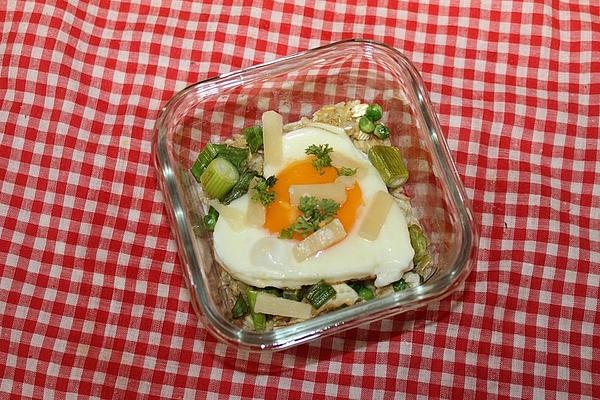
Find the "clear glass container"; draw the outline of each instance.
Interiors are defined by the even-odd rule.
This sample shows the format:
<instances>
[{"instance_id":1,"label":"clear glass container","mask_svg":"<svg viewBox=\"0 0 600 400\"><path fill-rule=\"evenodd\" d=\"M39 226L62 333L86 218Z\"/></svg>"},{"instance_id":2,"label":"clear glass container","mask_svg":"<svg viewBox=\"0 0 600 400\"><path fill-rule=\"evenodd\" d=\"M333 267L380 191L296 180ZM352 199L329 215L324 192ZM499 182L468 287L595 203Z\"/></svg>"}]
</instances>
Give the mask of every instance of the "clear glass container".
<instances>
[{"instance_id":1,"label":"clear glass container","mask_svg":"<svg viewBox=\"0 0 600 400\"><path fill-rule=\"evenodd\" d=\"M357 40L347 40L193 84L175 95L164 107L155 126L153 148L157 173L178 247L181 263L194 308L208 330L221 340L250 350L281 349L420 307L446 296L461 286L475 263L478 240L478 230L473 220L472 212L421 78L411 62L397 50L376 42ZM431 242L430 246L435 268L430 277L420 286L322 315L300 323L260 333L245 330L228 320L231 305L221 293L220 267L214 259L212 238L193 228L200 225L204 212L199 202L198 185L189 171L199 152L210 141L219 141L260 120L263 112L276 109L282 116L285 124L310 115L323 106L353 99L380 104L385 111L393 143L401 148L411 176L405 187L413 208Z\"/></svg>"}]
</instances>

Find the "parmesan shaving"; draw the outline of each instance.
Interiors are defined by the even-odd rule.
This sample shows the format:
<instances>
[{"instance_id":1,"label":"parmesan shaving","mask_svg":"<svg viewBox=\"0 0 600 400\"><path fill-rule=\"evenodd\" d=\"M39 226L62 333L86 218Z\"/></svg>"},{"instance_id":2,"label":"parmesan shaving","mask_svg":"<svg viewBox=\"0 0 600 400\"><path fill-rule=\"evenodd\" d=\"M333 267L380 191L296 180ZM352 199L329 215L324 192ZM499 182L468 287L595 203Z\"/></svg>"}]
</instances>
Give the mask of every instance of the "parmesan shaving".
<instances>
[{"instance_id":1,"label":"parmesan shaving","mask_svg":"<svg viewBox=\"0 0 600 400\"><path fill-rule=\"evenodd\" d=\"M381 228L386 219L390 209L394 201L392 197L386 192L382 191L378 191L373 197L363 218L363 221L359 230L359 236L370 241L374 241L378 238Z\"/></svg>"},{"instance_id":2,"label":"parmesan shaving","mask_svg":"<svg viewBox=\"0 0 600 400\"><path fill-rule=\"evenodd\" d=\"M254 312L301 319L309 319L312 315L312 307L310 304L278 297L262 292L257 292L256 301L254 305Z\"/></svg>"},{"instance_id":3,"label":"parmesan shaving","mask_svg":"<svg viewBox=\"0 0 600 400\"><path fill-rule=\"evenodd\" d=\"M244 214L239 210L230 206L225 205L214 199L209 202L209 205L213 207L219 214L219 218L223 218L230 226L234 231L240 231L244 227L244 223L246 219Z\"/></svg>"},{"instance_id":4,"label":"parmesan shaving","mask_svg":"<svg viewBox=\"0 0 600 400\"><path fill-rule=\"evenodd\" d=\"M264 225L265 221L265 207L259 202L252 200L251 195L248 201L248 205L246 213L246 220L247 224L252 226L259 227Z\"/></svg>"},{"instance_id":5,"label":"parmesan shaving","mask_svg":"<svg viewBox=\"0 0 600 400\"><path fill-rule=\"evenodd\" d=\"M337 177L335 182L338 183L342 184L345 188L349 188L355 185L356 181L357 181L356 174L355 175L349 176L339 176Z\"/></svg>"},{"instance_id":6,"label":"parmesan shaving","mask_svg":"<svg viewBox=\"0 0 600 400\"><path fill-rule=\"evenodd\" d=\"M340 220L336 218L294 246L293 251L294 256L298 262L302 261L322 250L342 240L346 236L346 232Z\"/></svg>"},{"instance_id":7,"label":"parmesan shaving","mask_svg":"<svg viewBox=\"0 0 600 400\"><path fill-rule=\"evenodd\" d=\"M264 154L264 161L265 165L276 166L280 165L282 161L282 128L283 130L282 116L274 111L268 111L262 114L263 132Z\"/></svg>"},{"instance_id":8,"label":"parmesan shaving","mask_svg":"<svg viewBox=\"0 0 600 400\"><path fill-rule=\"evenodd\" d=\"M306 196L315 197L321 199L331 199L342 205L346 200L346 195L345 184L338 182L333 183L319 184L291 185L289 188L290 203L295 206L299 204L301 197Z\"/></svg>"}]
</instances>

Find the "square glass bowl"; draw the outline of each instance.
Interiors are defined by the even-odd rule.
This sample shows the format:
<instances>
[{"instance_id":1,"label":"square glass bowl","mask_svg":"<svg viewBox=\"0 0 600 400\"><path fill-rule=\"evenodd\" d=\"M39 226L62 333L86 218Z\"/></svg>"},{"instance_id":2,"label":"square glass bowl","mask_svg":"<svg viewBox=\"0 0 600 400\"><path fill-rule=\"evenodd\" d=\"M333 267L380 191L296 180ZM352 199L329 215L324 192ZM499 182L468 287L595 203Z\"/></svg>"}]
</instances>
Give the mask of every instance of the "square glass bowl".
<instances>
[{"instance_id":1,"label":"square glass bowl","mask_svg":"<svg viewBox=\"0 0 600 400\"><path fill-rule=\"evenodd\" d=\"M476 259L478 235L472 212L421 78L411 62L398 51L380 43L358 40L347 40L193 84L175 95L164 107L155 126L153 149L158 177L177 244L185 279L191 294L193 307L209 331L222 340L250 350L281 349L420 307L448 295L464 282ZM420 286L328 313L303 322L265 332L252 332L241 328L229 320L231 302L224 296L220 276L220 267L215 260L211 236L200 231L204 211L199 201L199 187L189 171L202 148L210 141L220 141L261 120L262 113L273 109L283 115L284 124L311 115L323 106L354 99L367 103L379 103L383 108L393 144L401 148L410 174L405 190L411 199L413 210L429 239L434 268L428 279Z\"/></svg>"}]
</instances>

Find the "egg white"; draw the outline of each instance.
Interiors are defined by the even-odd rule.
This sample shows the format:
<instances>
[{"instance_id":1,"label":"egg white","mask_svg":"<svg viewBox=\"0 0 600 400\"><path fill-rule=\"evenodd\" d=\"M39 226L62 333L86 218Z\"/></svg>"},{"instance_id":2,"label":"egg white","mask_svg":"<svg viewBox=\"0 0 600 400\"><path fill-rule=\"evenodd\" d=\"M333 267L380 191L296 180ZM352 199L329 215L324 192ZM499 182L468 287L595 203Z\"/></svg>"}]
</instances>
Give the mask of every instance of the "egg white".
<instances>
[{"instance_id":1,"label":"egg white","mask_svg":"<svg viewBox=\"0 0 600 400\"><path fill-rule=\"evenodd\" d=\"M257 287L269 286L294 288L324 280L331 283L375 277L375 286L381 287L400 279L405 272L411 269L414 252L411 246L405 216L394 201L376 241L369 241L358 236L358 230L370 200L376 192L387 189L381 178L364 153L356 149L348 136L335 134L315 127L304 127L283 136L283 166L264 165L264 176L275 175L292 162L306 158L305 149L312 144L329 144L334 150L361 163L361 173L357 175L357 181L361 189L364 204L359 209L352 229L342 241L301 262L295 260L291 250L298 241L280 238L261 227L233 227L223 218L219 218L215 227L213 238L216 257L234 278ZM246 195L232 202L229 206L245 213L250 197Z\"/></svg>"}]
</instances>

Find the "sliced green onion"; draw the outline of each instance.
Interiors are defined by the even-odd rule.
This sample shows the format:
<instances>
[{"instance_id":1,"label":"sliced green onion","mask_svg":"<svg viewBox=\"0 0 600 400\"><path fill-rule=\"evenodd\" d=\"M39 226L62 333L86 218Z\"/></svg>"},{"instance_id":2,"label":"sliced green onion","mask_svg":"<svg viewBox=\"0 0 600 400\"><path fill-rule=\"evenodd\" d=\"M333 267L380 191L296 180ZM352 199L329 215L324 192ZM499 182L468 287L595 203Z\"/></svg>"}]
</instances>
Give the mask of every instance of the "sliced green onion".
<instances>
[{"instance_id":1,"label":"sliced green onion","mask_svg":"<svg viewBox=\"0 0 600 400\"><path fill-rule=\"evenodd\" d=\"M217 157L210 163L200 178L202 186L208 197L213 198L221 199L233 188L239 177L239 173L233 164L225 159L220 157Z\"/></svg>"},{"instance_id":2,"label":"sliced green onion","mask_svg":"<svg viewBox=\"0 0 600 400\"><path fill-rule=\"evenodd\" d=\"M230 204L234 200L242 196L247 193L249 189L249 185L253 177L257 175L256 171L250 170L246 170L240 174L239 178L235 184L227 194L221 201L224 204Z\"/></svg>"},{"instance_id":3,"label":"sliced green onion","mask_svg":"<svg viewBox=\"0 0 600 400\"><path fill-rule=\"evenodd\" d=\"M303 298L306 290L305 288L302 288L298 289L284 289L282 293L282 297L286 299L297 301L301 301Z\"/></svg>"},{"instance_id":4,"label":"sliced green onion","mask_svg":"<svg viewBox=\"0 0 600 400\"><path fill-rule=\"evenodd\" d=\"M405 164L403 160L399 149L393 146L376 145L369 149L368 157L372 164L378 171L385 184L390 188L395 188L401 186L408 180L409 174Z\"/></svg>"},{"instance_id":5,"label":"sliced green onion","mask_svg":"<svg viewBox=\"0 0 600 400\"><path fill-rule=\"evenodd\" d=\"M209 231L213 231L219 217L219 214L217 210L211 206L210 207L208 211L203 220L206 227Z\"/></svg>"},{"instance_id":6,"label":"sliced green onion","mask_svg":"<svg viewBox=\"0 0 600 400\"><path fill-rule=\"evenodd\" d=\"M202 152L200 152L194 164L191 169L191 173L195 178L197 182L200 182L200 178L202 174L213 159L217 156L219 149L223 145L208 143L205 147Z\"/></svg>"},{"instance_id":7,"label":"sliced green onion","mask_svg":"<svg viewBox=\"0 0 600 400\"><path fill-rule=\"evenodd\" d=\"M262 127L257 125L255 126L245 128L242 132L244 135L249 148L251 153L255 153L263 147L263 134Z\"/></svg>"},{"instance_id":8,"label":"sliced green onion","mask_svg":"<svg viewBox=\"0 0 600 400\"><path fill-rule=\"evenodd\" d=\"M270 286L264 287L261 291L272 295L278 297L282 297L282 290L278 288Z\"/></svg>"},{"instance_id":9,"label":"sliced green onion","mask_svg":"<svg viewBox=\"0 0 600 400\"><path fill-rule=\"evenodd\" d=\"M249 155L249 150L246 148L240 148L232 146L226 145L219 145L218 153L218 157L225 159L234 165L236 169L240 172L244 169L246 161Z\"/></svg>"},{"instance_id":10,"label":"sliced green onion","mask_svg":"<svg viewBox=\"0 0 600 400\"><path fill-rule=\"evenodd\" d=\"M324 281L320 281L312 286L310 288L304 295L305 299L315 308L317 309L321 307L336 295L335 289Z\"/></svg>"},{"instance_id":11,"label":"sliced green onion","mask_svg":"<svg viewBox=\"0 0 600 400\"><path fill-rule=\"evenodd\" d=\"M248 304L245 298L240 294L237 298L237 299L232 309L232 318L236 319L240 318L244 316L248 313Z\"/></svg>"},{"instance_id":12,"label":"sliced green onion","mask_svg":"<svg viewBox=\"0 0 600 400\"><path fill-rule=\"evenodd\" d=\"M205 168L199 160L196 160L192 167L190 171L198 183L199 181L200 183L200 177Z\"/></svg>"},{"instance_id":13,"label":"sliced green onion","mask_svg":"<svg viewBox=\"0 0 600 400\"><path fill-rule=\"evenodd\" d=\"M392 288L393 286L394 291L399 292L397 291L402 291L408 288L409 288L409 286L407 282L402 278L401 279L397 281L392 283Z\"/></svg>"},{"instance_id":14,"label":"sliced green onion","mask_svg":"<svg viewBox=\"0 0 600 400\"><path fill-rule=\"evenodd\" d=\"M373 134L380 139L385 139L389 137L390 133L389 128L382 124L377 124L375 127Z\"/></svg>"},{"instance_id":15,"label":"sliced green onion","mask_svg":"<svg viewBox=\"0 0 600 400\"><path fill-rule=\"evenodd\" d=\"M248 149L235 147L223 144L208 143L205 147L202 152L200 152L197 159L191 169L192 174L195 178L197 182L201 182L200 180L202 175L210 163L217 157L223 158L233 164L238 171L242 171L249 154Z\"/></svg>"},{"instance_id":16,"label":"sliced green onion","mask_svg":"<svg viewBox=\"0 0 600 400\"><path fill-rule=\"evenodd\" d=\"M254 308L256 301L257 291L253 289L247 289L247 296L250 312L250 313L254 328L257 331L264 331L266 328L266 315L261 313L255 313Z\"/></svg>"},{"instance_id":17,"label":"sliced green onion","mask_svg":"<svg viewBox=\"0 0 600 400\"><path fill-rule=\"evenodd\" d=\"M358 295L362 300L366 301L371 300L375 297L372 289L366 285L362 282L354 282L348 285L358 294Z\"/></svg>"},{"instance_id":18,"label":"sliced green onion","mask_svg":"<svg viewBox=\"0 0 600 400\"><path fill-rule=\"evenodd\" d=\"M363 132L369 134L373 132L375 128L375 125L372 120L365 116L360 118L359 123L359 129Z\"/></svg>"},{"instance_id":19,"label":"sliced green onion","mask_svg":"<svg viewBox=\"0 0 600 400\"><path fill-rule=\"evenodd\" d=\"M369 105L366 110L365 115L367 117L372 121L375 122L382 118L383 112L382 107L378 104L374 103L374 104Z\"/></svg>"}]
</instances>

